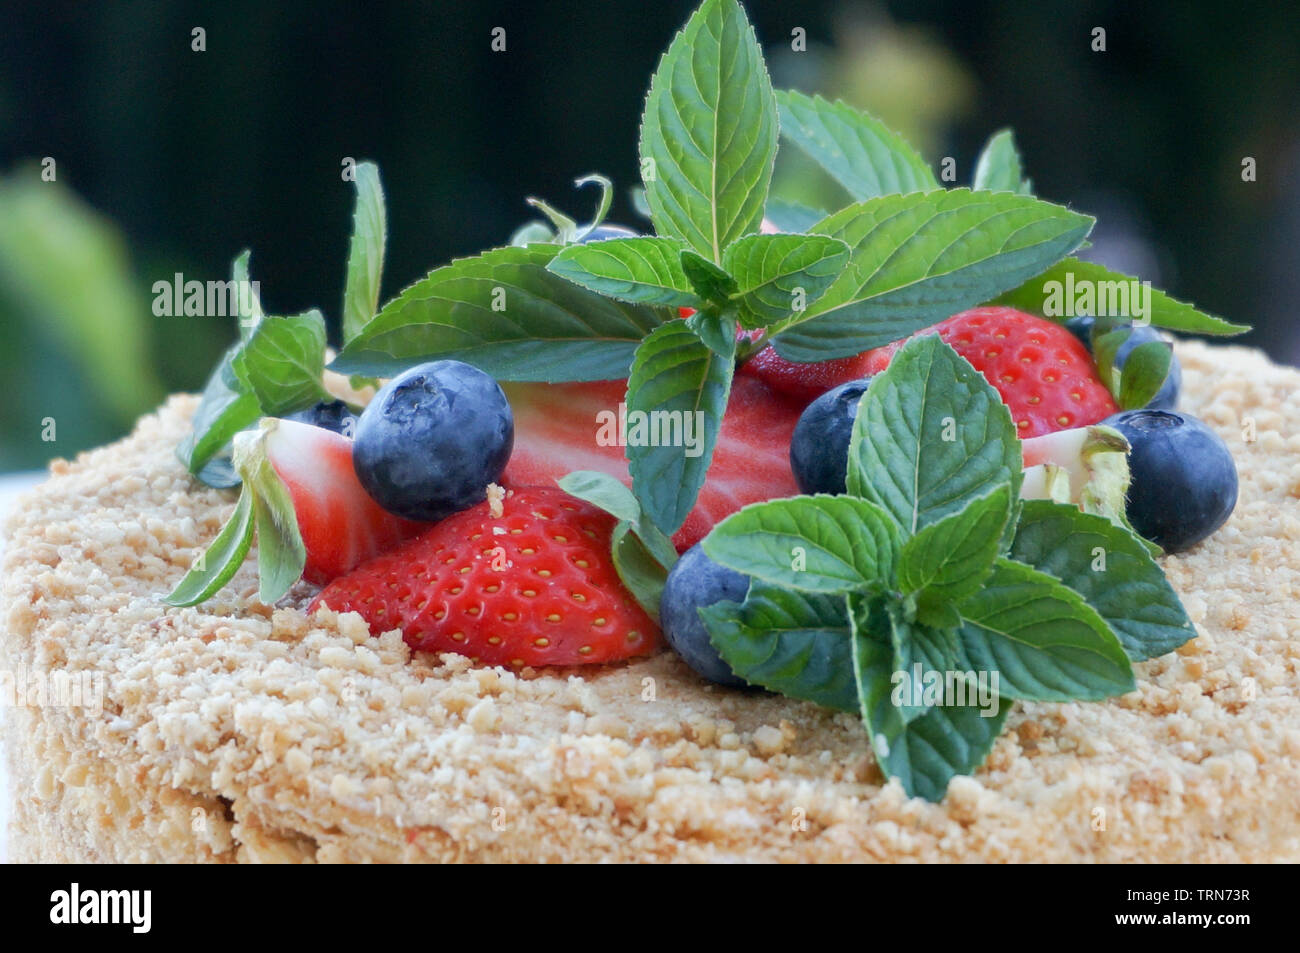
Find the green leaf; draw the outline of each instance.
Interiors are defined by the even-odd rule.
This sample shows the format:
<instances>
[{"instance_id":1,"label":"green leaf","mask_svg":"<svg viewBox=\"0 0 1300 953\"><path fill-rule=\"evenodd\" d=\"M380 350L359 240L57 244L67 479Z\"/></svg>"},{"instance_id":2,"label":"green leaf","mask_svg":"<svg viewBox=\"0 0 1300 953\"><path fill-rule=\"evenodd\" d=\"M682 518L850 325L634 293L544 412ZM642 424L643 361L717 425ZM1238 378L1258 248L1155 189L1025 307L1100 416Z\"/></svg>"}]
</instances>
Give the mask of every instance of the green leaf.
<instances>
[{"instance_id":1,"label":"green leaf","mask_svg":"<svg viewBox=\"0 0 1300 953\"><path fill-rule=\"evenodd\" d=\"M660 311L603 297L546 270L560 249L556 245L534 244L527 247L504 247L453 262L430 273L389 302L330 366L341 373L388 376L427 360L452 358L471 363L498 379L554 382L623 379L640 340L664 319Z\"/></svg>"},{"instance_id":2,"label":"green leaf","mask_svg":"<svg viewBox=\"0 0 1300 953\"><path fill-rule=\"evenodd\" d=\"M962 509L923 527L903 545L899 562L898 583L902 593L916 595L918 620L927 625L951 624L950 605L976 593L991 571L998 555L1001 538L1011 513L1011 486L1007 483L978 498L969 501Z\"/></svg>"},{"instance_id":3,"label":"green leaf","mask_svg":"<svg viewBox=\"0 0 1300 953\"><path fill-rule=\"evenodd\" d=\"M611 537L611 551L614 567L623 584L652 619L659 623L660 602L667 575L667 569L650 551L633 522L622 520L616 524Z\"/></svg>"},{"instance_id":4,"label":"green leaf","mask_svg":"<svg viewBox=\"0 0 1300 953\"><path fill-rule=\"evenodd\" d=\"M1234 335L1250 330L1249 326L1230 323L1170 297L1162 291L1150 289L1150 314L1123 313L1147 309L1133 307L1133 285L1138 279L1077 258L1067 258L997 298L997 302L1060 322L1077 315L1086 315L1149 319L1152 325L1181 332L1216 335Z\"/></svg>"},{"instance_id":5,"label":"green leaf","mask_svg":"<svg viewBox=\"0 0 1300 953\"><path fill-rule=\"evenodd\" d=\"M723 260L723 268L734 277L736 288L734 298L741 324L748 329L765 327L803 311L820 297L838 277L848 257L848 247L841 241L816 235L776 234L758 234L744 237L726 248Z\"/></svg>"},{"instance_id":6,"label":"green leaf","mask_svg":"<svg viewBox=\"0 0 1300 953\"><path fill-rule=\"evenodd\" d=\"M807 233L818 222L827 217L827 213L823 210L811 208L795 202L770 197L765 212L765 218L781 232L792 233Z\"/></svg>"},{"instance_id":7,"label":"green leaf","mask_svg":"<svg viewBox=\"0 0 1300 953\"><path fill-rule=\"evenodd\" d=\"M259 600L270 606L281 599L302 576L306 561L306 550L299 530L293 501L288 490L270 463L265 450L266 436L279 424L274 419L264 419L258 430L241 432L234 440L234 464L252 498L258 546Z\"/></svg>"},{"instance_id":8,"label":"green leaf","mask_svg":"<svg viewBox=\"0 0 1300 953\"><path fill-rule=\"evenodd\" d=\"M847 496L816 495L776 500L749 505L717 524L703 541L704 552L713 560L739 572L776 585L807 592L832 594L891 585L901 542L896 526L886 513L868 501Z\"/></svg>"},{"instance_id":9,"label":"green leaf","mask_svg":"<svg viewBox=\"0 0 1300 953\"><path fill-rule=\"evenodd\" d=\"M664 54L652 80L641 125L640 156L648 203L657 234L684 239L695 251L716 264L721 262L723 249L738 237L758 229L765 205L777 146L777 109L759 43L737 0L705 0Z\"/></svg>"},{"instance_id":10,"label":"green leaf","mask_svg":"<svg viewBox=\"0 0 1300 953\"><path fill-rule=\"evenodd\" d=\"M239 331L241 340L247 340L265 316L258 298L252 291L252 283L249 270L251 255L250 250L244 250L232 263L232 279L237 289L249 287L250 294L237 293L234 297L236 304Z\"/></svg>"},{"instance_id":11,"label":"green leaf","mask_svg":"<svg viewBox=\"0 0 1300 953\"><path fill-rule=\"evenodd\" d=\"M1094 219L1031 197L957 189L881 197L848 207L813 227L815 232L843 240L850 248L849 262L831 288L803 314L775 328L774 347L792 361L816 361L853 355L907 336L957 312L982 303L1038 274L1078 246L1092 227Z\"/></svg>"},{"instance_id":12,"label":"green leaf","mask_svg":"<svg viewBox=\"0 0 1300 953\"><path fill-rule=\"evenodd\" d=\"M1000 557L981 591L964 601L958 608L965 623L960 634L967 667L977 671L999 671L1000 692L1007 697L1039 701L1098 700L1133 690L1135 682L1126 651L1105 621L1079 594L1058 579L1022 563Z\"/></svg>"},{"instance_id":13,"label":"green leaf","mask_svg":"<svg viewBox=\"0 0 1300 953\"><path fill-rule=\"evenodd\" d=\"M718 307L725 307L737 290L735 279L726 271L689 248L680 253L680 264L688 280L700 298Z\"/></svg>"},{"instance_id":14,"label":"green leaf","mask_svg":"<svg viewBox=\"0 0 1300 953\"><path fill-rule=\"evenodd\" d=\"M878 504L893 517L908 537L1000 486L1009 483L1015 496L1022 480L1023 455L1010 413L988 380L935 335L925 335L907 342L893 358L888 368L874 379L861 400L850 441L847 474L848 491Z\"/></svg>"},{"instance_id":15,"label":"green leaf","mask_svg":"<svg viewBox=\"0 0 1300 953\"><path fill-rule=\"evenodd\" d=\"M722 602L699 610L715 648L734 673L748 682L781 694L843 711L857 712L857 691L850 658L849 630L844 601L842 597L809 595L754 580L743 603Z\"/></svg>"},{"instance_id":16,"label":"green leaf","mask_svg":"<svg viewBox=\"0 0 1300 953\"><path fill-rule=\"evenodd\" d=\"M677 554L670 539L645 517L638 501L630 489L618 479L606 473L595 471L574 471L557 481L559 487L567 493L594 505L623 521L631 523L648 550L667 570L676 562Z\"/></svg>"},{"instance_id":17,"label":"green leaf","mask_svg":"<svg viewBox=\"0 0 1300 953\"><path fill-rule=\"evenodd\" d=\"M360 162L355 167L355 185L357 190L342 309L343 342L351 341L377 312L386 245L386 213L384 195L377 166L371 162Z\"/></svg>"},{"instance_id":18,"label":"green leaf","mask_svg":"<svg viewBox=\"0 0 1300 953\"><path fill-rule=\"evenodd\" d=\"M723 360L734 363L738 344L736 333L736 323L729 313L721 313L711 309L705 309L697 312L685 319L685 323L700 339L711 350Z\"/></svg>"},{"instance_id":19,"label":"green leaf","mask_svg":"<svg viewBox=\"0 0 1300 953\"><path fill-rule=\"evenodd\" d=\"M628 414L627 455L635 495L650 520L666 534L675 533L693 507L706 476L729 395L733 364L710 350L684 321L670 321L651 332L637 349L628 380L627 402Z\"/></svg>"},{"instance_id":20,"label":"green leaf","mask_svg":"<svg viewBox=\"0 0 1300 953\"><path fill-rule=\"evenodd\" d=\"M1118 406L1122 409L1144 408L1156 395L1164 383L1172 361L1172 346L1165 341L1147 341L1134 348L1127 356L1120 376L1120 392L1117 396Z\"/></svg>"},{"instance_id":21,"label":"green leaf","mask_svg":"<svg viewBox=\"0 0 1300 953\"><path fill-rule=\"evenodd\" d=\"M651 220L651 212L646 197L646 189L642 186L634 186L628 189L629 198L633 208L637 214L648 220Z\"/></svg>"},{"instance_id":22,"label":"green leaf","mask_svg":"<svg viewBox=\"0 0 1300 953\"><path fill-rule=\"evenodd\" d=\"M196 605L205 601L227 584L242 564L250 548L254 533L252 513L253 507L251 488L243 487L234 511L214 540L173 590L163 601L168 605L179 607Z\"/></svg>"},{"instance_id":23,"label":"green leaf","mask_svg":"<svg viewBox=\"0 0 1300 953\"><path fill-rule=\"evenodd\" d=\"M326 341L325 321L319 311L313 310L300 315L264 318L231 359L231 369L247 391L254 393L263 414L279 416L310 406L328 396L322 386Z\"/></svg>"},{"instance_id":24,"label":"green leaf","mask_svg":"<svg viewBox=\"0 0 1300 953\"><path fill-rule=\"evenodd\" d=\"M623 301L651 305L700 308L703 304L682 268L681 255L684 246L679 240L646 236L607 240L565 247L547 266L547 270L597 293Z\"/></svg>"},{"instance_id":25,"label":"green leaf","mask_svg":"<svg viewBox=\"0 0 1300 953\"><path fill-rule=\"evenodd\" d=\"M893 695L903 687L895 684L894 659L883 602L856 595L847 598L852 629L851 642L853 669L858 689L861 716L883 774L898 779L907 794L935 802L942 799L953 776L972 773L986 758L1002 728L1011 706L1010 699L987 693L982 699L973 691L975 703L934 706L910 722L905 720Z\"/></svg>"},{"instance_id":26,"label":"green leaf","mask_svg":"<svg viewBox=\"0 0 1300 953\"><path fill-rule=\"evenodd\" d=\"M1129 658L1135 662L1169 653L1197 635L1179 599L1141 539L1101 516L1083 513L1076 506L1043 500L1025 501L1010 557L1058 579L1080 595L1114 631Z\"/></svg>"},{"instance_id":27,"label":"green leaf","mask_svg":"<svg viewBox=\"0 0 1300 953\"><path fill-rule=\"evenodd\" d=\"M1002 191L1030 194L1030 183L1022 178L1022 167L1020 155L1016 147L1012 130L1004 128L990 137L978 159L972 185L973 190Z\"/></svg>"},{"instance_id":28,"label":"green leaf","mask_svg":"<svg viewBox=\"0 0 1300 953\"><path fill-rule=\"evenodd\" d=\"M232 370L231 363L240 348L236 346L228 350L209 378L192 421L191 429L177 449L177 455L191 473L199 474L208 462L220 452L236 433L257 420L261 413L256 396L247 392Z\"/></svg>"},{"instance_id":29,"label":"green leaf","mask_svg":"<svg viewBox=\"0 0 1300 953\"><path fill-rule=\"evenodd\" d=\"M781 133L814 160L846 189L856 202L891 194L933 190L941 187L922 157L902 138L878 120L839 101L831 103L819 96L810 97L795 91L778 91Z\"/></svg>"},{"instance_id":30,"label":"green leaf","mask_svg":"<svg viewBox=\"0 0 1300 953\"><path fill-rule=\"evenodd\" d=\"M890 625L893 679L901 673L906 677L900 682L904 689L892 699L904 720L911 722L942 701L942 696L932 701L927 696L932 680L940 687L946 685L948 673L954 669L960 650L956 629L935 628L907 618L903 605L897 599L890 599L885 603Z\"/></svg>"},{"instance_id":31,"label":"green leaf","mask_svg":"<svg viewBox=\"0 0 1300 953\"><path fill-rule=\"evenodd\" d=\"M1099 377L1113 395L1117 395L1120 388L1120 372L1115 366L1119 349L1131 334L1131 328L1125 327L1104 331L1099 327L1094 327L1091 336L1093 348L1094 361Z\"/></svg>"}]
</instances>

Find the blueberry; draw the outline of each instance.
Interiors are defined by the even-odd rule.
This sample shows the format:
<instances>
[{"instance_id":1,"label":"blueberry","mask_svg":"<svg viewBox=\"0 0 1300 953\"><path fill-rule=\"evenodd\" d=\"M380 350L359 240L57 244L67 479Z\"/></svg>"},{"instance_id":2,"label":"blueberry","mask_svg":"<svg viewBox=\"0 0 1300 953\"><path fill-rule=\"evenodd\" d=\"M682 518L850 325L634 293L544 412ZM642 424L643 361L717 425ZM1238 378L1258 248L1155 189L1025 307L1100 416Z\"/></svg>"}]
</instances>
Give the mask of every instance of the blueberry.
<instances>
[{"instance_id":1,"label":"blueberry","mask_svg":"<svg viewBox=\"0 0 1300 953\"><path fill-rule=\"evenodd\" d=\"M1238 478L1234 460L1222 439L1202 422L1188 414L1171 411L1144 409L1124 411L1102 422L1120 431L1130 443L1129 463L1131 478L1127 502L1128 519L1140 534L1170 552L1182 551L1211 535L1226 521L1236 505L1238 490Z\"/></svg>"},{"instance_id":2,"label":"blueberry","mask_svg":"<svg viewBox=\"0 0 1300 953\"><path fill-rule=\"evenodd\" d=\"M304 423L334 432L350 438L354 436L358 419L343 400L321 401L310 408L290 414L287 419Z\"/></svg>"},{"instance_id":3,"label":"blueberry","mask_svg":"<svg viewBox=\"0 0 1300 953\"><path fill-rule=\"evenodd\" d=\"M487 484L498 481L510 457L514 436L513 414L504 392L492 377L469 365L455 360L439 360L412 368L384 385L358 419L353 450L354 469L364 488L384 509L412 520L436 521L483 501Z\"/></svg>"},{"instance_id":4,"label":"blueberry","mask_svg":"<svg viewBox=\"0 0 1300 953\"><path fill-rule=\"evenodd\" d=\"M1156 394L1146 405L1146 409L1172 410L1176 407L1181 387L1181 365L1176 355L1171 354L1171 360L1165 380ZM1131 352L1141 344L1153 341L1167 343L1165 338L1152 326L1137 326L1116 352L1115 366L1122 370ZM1092 332L1095 318L1084 316L1069 319L1064 326L1069 330L1092 352Z\"/></svg>"},{"instance_id":5,"label":"blueberry","mask_svg":"<svg viewBox=\"0 0 1300 953\"><path fill-rule=\"evenodd\" d=\"M697 610L721 601L742 602L747 595L750 580L747 576L724 567L711 560L697 543L680 556L667 578L660 602L661 629L670 645L696 673L713 682L729 687L745 687L747 683L735 675L710 642L708 632Z\"/></svg>"},{"instance_id":6,"label":"blueberry","mask_svg":"<svg viewBox=\"0 0 1300 953\"><path fill-rule=\"evenodd\" d=\"M593 228L579 239L577 243L581 244L608 239L638 237L638 233L626 227L614 224L606 223Z\"/></svg>"},{"instance_id":7,"label":"blueberry","mask_svg":"<svg viewBox=\"0 0 1300 953\"><path fill-rule=\"evenodd\" d=\"M823 394L806 407L797 423L791 439L790 456L792 470L800 490L805 494L823 493L840 494L845 493L848 449L860 399L868 388L871 378L864 378L840 385Z\"/></svg>"}]
</instances>

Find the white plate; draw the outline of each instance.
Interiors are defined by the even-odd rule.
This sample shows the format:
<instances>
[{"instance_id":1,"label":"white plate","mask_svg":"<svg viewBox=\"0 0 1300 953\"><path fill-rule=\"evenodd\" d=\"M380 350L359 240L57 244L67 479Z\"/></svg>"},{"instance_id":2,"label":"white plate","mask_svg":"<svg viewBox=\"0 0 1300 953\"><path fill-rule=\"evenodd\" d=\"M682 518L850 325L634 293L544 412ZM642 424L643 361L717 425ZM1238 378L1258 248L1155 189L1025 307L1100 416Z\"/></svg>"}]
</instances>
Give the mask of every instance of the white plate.
<instances>
[{"instance_id":1,"label":"white plate","mask_svg":"<svg viewBox=\"0 0 1300 953\"><path fill-rule=\"evenodd\" d=\"M42 472L0 475L0 521L2 521L14 499L21 493L42 480L46 474ZM0 756L0 864L7 861L8 823L10 796L5 758ZM5 706L0 704L0 721L5 716ZM4 539L0 535L0 555L3 551Z\"/></svg>"}]
</instances>

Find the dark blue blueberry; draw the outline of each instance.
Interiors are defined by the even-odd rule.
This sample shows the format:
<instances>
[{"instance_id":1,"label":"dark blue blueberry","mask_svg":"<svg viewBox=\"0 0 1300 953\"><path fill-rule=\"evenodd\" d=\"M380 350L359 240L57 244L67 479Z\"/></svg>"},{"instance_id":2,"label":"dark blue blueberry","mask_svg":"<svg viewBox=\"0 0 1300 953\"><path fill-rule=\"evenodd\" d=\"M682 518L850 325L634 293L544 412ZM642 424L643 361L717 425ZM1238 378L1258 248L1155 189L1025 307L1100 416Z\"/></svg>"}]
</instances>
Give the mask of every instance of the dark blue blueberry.
<instances>
[{"instance_id":1,"label":"dark blue blueberry","mask_svg":"<svg viewBox=\"0 0 1300 953\"><path fill-rule=\"evenodd\" d=\"M1171 354L1171 359L1166 378L1154 397L1146 405L1147 409L1173 410L1176 406L1180 392L1182 379L1180 362L1175 354ZM1153 326L1138 326L1132 328L1132 332L1116 352L1115 366L1122 370L1131 352L1140 345L1152 341L1167 343L1164 338ZM1069 330L1092 352L1092 332L1095 321L1094 317L1076 317L1068 320L1064 326Z\"/></svg>"},{"instance_id":2,"label":"dark blue blueberry","mask_svg":"<svg viewBox=\"0 0 1300 953\"><path fill-rule=\"evenodd\" d=\"M1142 409L1121 412L1101 422L1120 431L1130 442L1129 462L1131 478L1127 502L1127 516L1138 533L1170 552L1184 550L1212 534L1230 517L1238 496L1238 478L1234 460L1223 440L1202 422L1188 414L1160 410Z\"/></svg>"},{"instance_id":3,"label":"dark blue blueberry","mask_svg":"<svg viewBox=\"0 0 1300 953\"><path fill-rule=\"evenodd\" d=\"M800 490L807 494L823 493L840 494L845 493L848 449L860 399L868 388L871 378L864 378L840 385L823 394L805 408L792 435L790 453L792 471Z\"/></svg>"},{"instance_id":4,"label":"dark blue blueberry","mask_svg":"<svg viewBox=\"0 0 1300 953\"><path fill-rule=\"evenodd\" d=\"M709 559L698 543L680 556L667 577L660 604L661 629L670 645L696 673L713 682L729 687L745 687L747 683L735 675L710 642L708 632L697 610L721 601L742 602L747 594L750 580L747 576L724 567Z\"/></svg>"},{"instance_id":5,"label":"dark blue blueberry","mask_svg":"<svg viewBox=\"0 0 1300 953\"><path fill-rule=\"evenodd\" d=\"M310 408L290 414L287 419L304 423L334 432L350 438L354 436L358 419L345 402L341 400L319 402Z\"/></svg>"},{"instance_id":6,"label":"dark blue blueberry","mask_svg":"<svg viewBox=\"0 0 1300 953\"><path fill-rule=\"evenodd\" d=\"M576 242L581 244L608 239L638 237L638 233L626 227L609 223L604 223L593 228Z\"/></svg>"},{"instance_id":7,"label":"dark blue blueberry","mask_svg":"<svg viewBox=\"0 0 1300 953\"><path fill-rule=\"evenodd\" d=\"M358 419L353 451L354 468L363 487L385 509L411 520L437 521L484 500L486 485L499 480L513 449L514 429L513 413L503 391L493 378L468 364L450 359L416 366L383 386Z\"/></svg>"}]
</instances>

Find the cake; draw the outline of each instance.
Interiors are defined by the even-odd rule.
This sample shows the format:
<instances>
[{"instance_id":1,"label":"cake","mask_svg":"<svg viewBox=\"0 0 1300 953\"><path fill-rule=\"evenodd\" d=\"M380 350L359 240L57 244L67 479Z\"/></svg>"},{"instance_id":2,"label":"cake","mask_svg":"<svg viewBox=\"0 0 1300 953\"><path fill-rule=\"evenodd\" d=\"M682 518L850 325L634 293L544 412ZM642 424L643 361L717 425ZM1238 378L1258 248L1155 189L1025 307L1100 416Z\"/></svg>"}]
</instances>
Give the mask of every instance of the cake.
<instances>
[{"instance_id":1,"label":"cake","mask_svg":"<svg viewBox=\"0 0 1300 953\"><path fill-rule=\"evenodd\" d=\"M777 695L722 689L698 677L672 653L592 669L540 670L476 666L460 655L412 653L396 631L374 635L357 615L303 611L315 589L302 582L276 608L258 602L256 567L248 560L227 588L199 607L172 610L159 602L233 509L233 495L197 485L172 452L188 429L198 398L175 395L120 442L52 465L49 479L22 499L7 521L0 617L0 668L24 685L54 685L57 672L89 687L77 706L13 704L2 719L12 789L11 860L76 862L455 861L1081 861L1250 862L1300 860L1300 437L1289 424L1300 415L1300 373L1249 349L1187 341L1176 345L1184 373L1183 406L1213 427L1231 447L1240 472L1240 500L1228 524L1199 546L1159 561L1200 634L1173 653L1135 665L1137 690L1101 703L1017 703L985 764L971 776L956 776L938 804L907 797L897 781L883 778L857 718Z\"/></svg>"}]
</instances>

